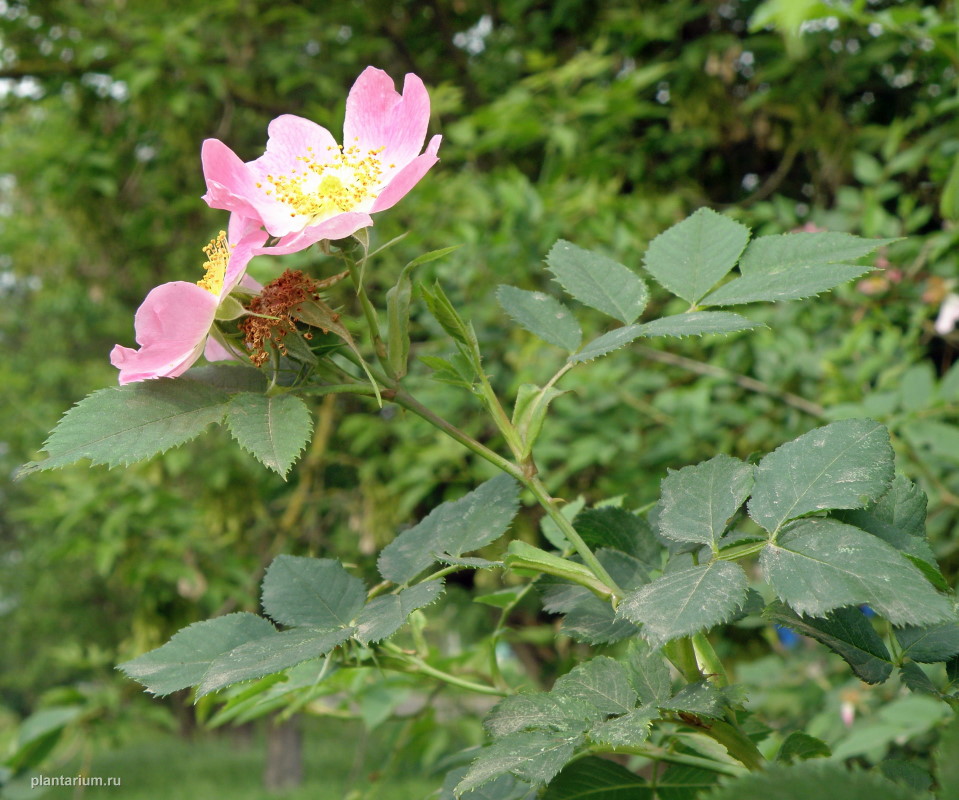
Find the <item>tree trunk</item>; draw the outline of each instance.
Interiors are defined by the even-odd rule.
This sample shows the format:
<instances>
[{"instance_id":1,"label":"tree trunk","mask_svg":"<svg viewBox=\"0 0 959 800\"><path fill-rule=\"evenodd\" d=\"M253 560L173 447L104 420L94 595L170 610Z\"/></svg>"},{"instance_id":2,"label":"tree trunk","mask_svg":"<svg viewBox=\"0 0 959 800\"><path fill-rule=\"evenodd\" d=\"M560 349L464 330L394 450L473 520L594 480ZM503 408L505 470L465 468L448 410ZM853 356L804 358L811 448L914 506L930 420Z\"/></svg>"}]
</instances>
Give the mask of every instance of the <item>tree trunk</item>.
<instances>
[{"instance_id":1,"label":"tree trunk","mask_svg":"<svg viewBox=\"0 0 959 800\"><path fill-rule=\"evenodd\" d=\"M268 791L275 792L299 786L303 780L303 741L298 719L294 717L283 722L273 722L267 726L267 752L264 773L264 786Z\"/></svg>"}]
</instances>

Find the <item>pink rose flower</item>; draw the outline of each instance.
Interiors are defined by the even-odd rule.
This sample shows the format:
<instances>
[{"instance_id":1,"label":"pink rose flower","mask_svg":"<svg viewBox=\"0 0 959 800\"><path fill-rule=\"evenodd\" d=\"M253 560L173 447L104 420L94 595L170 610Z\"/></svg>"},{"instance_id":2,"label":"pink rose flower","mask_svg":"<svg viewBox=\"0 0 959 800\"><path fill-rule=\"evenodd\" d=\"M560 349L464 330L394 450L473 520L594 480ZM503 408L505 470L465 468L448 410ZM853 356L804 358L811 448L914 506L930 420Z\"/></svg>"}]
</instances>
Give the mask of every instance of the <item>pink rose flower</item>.
<instances>
[{"instance_id":1,"label":"pink rose flower","mask_svg":"<svg viewBox=\"0 0 959 800\"><path fill-rule=\"evenodd\" d=\"M199 358L205 347L208 360L221 360L233 357L212 338L208 338L220 304L238 284L250 285L251 280L245 276L247 265L267 237L257 221L232 215L228 233L222 232L203 249L207 256L205 276L197 283L178 281L163 284L151 290L135 314L135 339L140 346L138 350L116 345L111 352L111 363L120 370L119 381L120 385L155 378L180 376Z\"/></svg>"},{"instance_id":2,"label":"pink rose flower","mask_svg":"<svg viewBox=\"0 0 959 800\"><path fill-rule=\"evenodd\" d=\"M371 214L390 208L409 192L436 162L441 136L434 136L422 154L430 113L430 100L424 84L415 74L406 75L402 95L396 93L392 79L383 71L369 66L357 79L347 98L342 147L325 128L301 117L283 114L269 124L265 154L247 164L219 140L207 139L202 146L202 163L208 191L203 198L210 206L260 220L270 235L280 239L268 252L279 254L297 252L320 240L344 238L372 224Z\"/></svg>"}]
</instances>

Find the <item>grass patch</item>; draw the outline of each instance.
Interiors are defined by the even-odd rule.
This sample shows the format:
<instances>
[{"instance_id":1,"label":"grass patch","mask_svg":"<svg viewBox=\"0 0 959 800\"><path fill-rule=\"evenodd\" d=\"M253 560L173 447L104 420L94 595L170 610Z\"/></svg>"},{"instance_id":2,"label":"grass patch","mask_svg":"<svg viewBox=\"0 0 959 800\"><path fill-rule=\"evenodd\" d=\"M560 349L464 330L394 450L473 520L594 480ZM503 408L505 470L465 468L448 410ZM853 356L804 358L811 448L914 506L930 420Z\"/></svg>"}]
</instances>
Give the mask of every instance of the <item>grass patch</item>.
<instances>
[{"instance_id":1,"label":"grass patch","mask_svg":"<svg viewBox=\"0 0 959 800\"><path fill-rule=\"evenodd\" d=\"M16 798L42 798L52 800L210 800L424 800L442 783L441 776L426 776L413 767L389 756L402 723L386 723L368 735L358 723L324 719L304 721L304 782L300 787L279 793L270 793L262 786L266 747L262 731L245 740L227 731L215 734L202 731L189 740L164 733L96 756L86 774L102 778L120 777L121 786L56 787L16 793ZM42 776L77 775L80 765L74 763L42 771Z\"/></svg>"}]
</instances>

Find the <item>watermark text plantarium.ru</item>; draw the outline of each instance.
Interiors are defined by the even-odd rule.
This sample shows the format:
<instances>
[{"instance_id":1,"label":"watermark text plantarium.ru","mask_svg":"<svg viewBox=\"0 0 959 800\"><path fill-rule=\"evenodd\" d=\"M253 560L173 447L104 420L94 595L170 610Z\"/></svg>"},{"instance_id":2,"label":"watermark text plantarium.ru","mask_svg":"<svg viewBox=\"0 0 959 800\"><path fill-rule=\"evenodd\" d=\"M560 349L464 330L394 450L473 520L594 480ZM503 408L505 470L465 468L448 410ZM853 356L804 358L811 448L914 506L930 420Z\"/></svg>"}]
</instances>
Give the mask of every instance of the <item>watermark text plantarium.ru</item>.
<instances>
[{"instance_id":1,"label":"watermark text plantarium.ru","mask_svg":"<svg viewBox=\"0 0 959 800\"><path fill-rule=\"evenodd\" d=\"M31 788L66 786L81 787L120 787L122 782L121 777L117 776L61 775L38 775L31 777L30 784Z\"/></svg>"}]
</instances>

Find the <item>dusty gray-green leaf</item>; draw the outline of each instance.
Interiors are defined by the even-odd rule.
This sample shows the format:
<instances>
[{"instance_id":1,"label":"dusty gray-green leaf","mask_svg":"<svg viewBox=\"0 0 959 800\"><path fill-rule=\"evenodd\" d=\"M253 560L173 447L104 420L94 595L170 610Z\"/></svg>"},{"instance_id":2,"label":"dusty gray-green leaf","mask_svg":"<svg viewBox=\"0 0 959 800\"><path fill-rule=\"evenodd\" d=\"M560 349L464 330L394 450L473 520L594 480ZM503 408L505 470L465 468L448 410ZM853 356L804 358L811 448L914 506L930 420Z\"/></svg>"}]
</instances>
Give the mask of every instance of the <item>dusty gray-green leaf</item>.
<instances>
[{"instance_id":1,"label":"dusty gray-green leaf","mask_svg":"<svg viewBox=\"0 0 959 800\"><path fill-rule=\"evenodd\" d=\"M638 695L629 683L627 670L623 664L609 657L598 656L579 665L556 681L551 693L563 695L585 701L593 709L597 716L612 714L623 714L634 708Z\"/></svg>"},{"instance_id":2,"label":"dusty gray-green leaf","mask_svg":"<svg viewBox=\"0 0 959 800\"><path fill-rule=\"evenodd\" d=\"M666 289L693 304L697 303L707 292L733 268L747 244L750 234L748 228L707 208L701 208L686 219L657 236L650 244L644 259L644 266Z\"/></svg>"},{"instance_id":3,"label":"dusty gray-green leaf","mask_svg":"<svg viewBox=\"0 0 959 800\"><path fill-rule=\"evenodd\" d=\"M680 337L713 334L725 334L765 327L764 323L759 323L735 313L723 311L692 311L665 317L631 327L636 327L640 336L650 337L663 336Z\"/></svg>"},{"instance_id":4,"label":"dusty gray-green leaf","mask_svg":"<svg viewBox=\"0 0 959 800\"><path fill-rule=\"evenodd\" d=\"M776 761L788 763L792 763L813 758L828 758L831 754L831 750L827 743L802 731L793 731L783 742L776 756Z\"/></svg>"},{"instance_id":5,"label":"dusty gray-green leaf","mask_svg":"<svg viewBox=\"0 0 959 800\"><path fill-rule=\"evenodd\" d=\"M677 693L667 700L660 703L659 707L664 710L668 710L709 717L718 718L722 716L724 708L728 705L726 697L723 692L707 680L702 680L683 686Z\"/></svg>"},{"instance_id":6,"label":"dusty gray-green leaf","mask_svg":"<svg viewBox=\"0 0 959 800\"><path fill-rule=\"evenodd\" d=\"M763 273L748 275L735 279L710 294L700 302L705 306L728 306L762 301L769 302L779 302L809 297L832 289L872 270L872 266L835 265L831 264L800 267L789 272Z\"/></svg>"},{"instance_id":7,"label":"dusty gray-green leaf","mask_svg":"<svg viewBox=\"0 0 959 800\"><path fill-rule=\"evenodd\" d=\"M637 638L630 643L626 659L630 683L636 691L642 704L650 704L658 706L669 699L671 695L671 682L668 665L660 652L651 648L644 640Z\"/></svg>"},{"instance_id":8,"label":"dusty gray-green leaf","mask_svg":"<svg viewBox=\"0 0 959 800\"><path fill-rule=\"evenodd\" d=\"M605 256L576 246L561 239L551 249L546 258L550 270L567 292L582 303L622 321L627 325L635 321L642 313L648 300L648 290L644 281L630 269Z\"/></svg>"},{"instance_id":9,"label":"dusty gray-green leaf","mask_svg":"<svg viewBox=\"0 0 959 800\"><path fill-rule=\"evenodd\" d=\"M545 341L569 352L575 351L581 344L582 332L579 325L567 307L550 295L537 291L528 291L502 284L497 291L497 298L502 308L517 324Z\"/></svg>"},{"instance_id":10,"label":"dusty gray-green leaf","mask_svg":"<svg viewBox=\"0 0 959 800\"><path fill-rule=\"evenodd\" d=\"M501 536L508 528L518 508L518 484L507 475L498 475L458 500L441 504L419 523L398 535L381 553L378 560L378 567L383 578L402 585L435 562L437 554L443 553L456 556L481 548Z\"/></svg>"},{"instance_id":11,"label":"dusty gray-green leaf","mask_svg":"<svg viewBox=\"0 0 959 800\"><path fill-rule=\"evenodd\" d=\"M367 603L355 618L355 638L363 644L380 641L389 637L405 624L411 613L432 603L441 595L445 588L442 580L435 580L414 585L396 594L378 597Z\"/></svg>"},{"instance_id":12,"label":"dusty gray-green leaf","mask_svg":"<svg viewBox=\"0 0 959 800\"><path fill-rule=\"evenodd\" d=\"M921 627L911 626L895 630L895 634L904 655L915 661L923 663L946 662L959 653L959 623L952 621L936 625Z\"/></svg>"},{"instance_id":13,"label":"dusty gray-green leaf","mask_svg":"<svg viewBox=\"0 0 959 800\"><path fill-rule=\"evenodd\" d=\"M640 323L622 326L596 338L568 358L568 363L574 364L587 362L603 356L628 344L641 337L669 336L678 337L720 333L725 334L764 326L739 315L729 312L707 311L696 311L663 318L647 323Z\"/></svg>"},{"instance_id":14,"label":"dusty gray-green leaf","mask_svg":"<svg viewBox=\"0 0 959 800\"><path fill-rule=\"evenodd\" d=\"M891 656L883 641L858 607L839 608L821 617L802 616L778 601L769 605L764 613L765 617L798 633L813 638L826 646L845 660L859 679L868 684L882 683L890 677L893 668Z\"/></svg>"},{"instance_id":15,"label":"dusty gray-green leaf","mask_svg":"<svg viewBox=\"0 0 959 800\"><path fill-rule=\"evenodd\" d=\"M265 613L280 624L290 626L309 626L322 629L342 628L350 625L353 618L364 605L367 591L362 581L349 573L338 560L279 555L270 565L262 582L262 603Z\"/></svg>"},{"instance_id":16,"label":"dusty gray-green leaf","mask_svg":"<svg viewBox=\"0 0 959 800\"><path fill-rule=\"evenodd\" d=\"M721 787L704 796L703 800L807 800L812 797L826 796L843 800L917 800L915 793L905 787L899 786L873 773L849 770L840 763L816 759L789 765L782 763L772 764L762 771L749 773L736 779L726 779Z\"/></svg>"},{"instance_id":17,"label":"dusty gray-green leaf","mask_svg":"<svg viewBox=\"0 0 959 800\"><path fill-rule=\"evenodd\" d=\"M896 475L888 490L876 501L861 509L837 511L833 516L843 522L853 525L877 536L903 552L934 565L936 559L926 540L925 525L927 501L925 493L915 484L902 475Z\"/></svg>"},{"instance_id":18,"label":"dusty gray-green leaf","mask_svg":"<svg viewBox=\"0 0 959 800\"><path fill-rule=\"evenodd\" d=\"M500 738L482 750L454 791L457 796L480 786L501 775L509 773L531 784L540 785L549 782L566 764L583 738L583 734L569 735L539 731L519 731Z\"/></svg>"},{"instance_id":19,"label":"dusty gray-green leaf","mask_svg":"<svg viewBox=\"0 0 959 800\"><path fill-rule=\"evenodd\" d=\"M733 515L745 501L753 484L753 467L738 459L721 454L707 461L675 471L669 471L661 486L662 497L658 519L659 530L662 535L677 541L694 542L715 546Z\"/></svg>"},{"instance_id":20,"label":"dusty gray-green leaf","mask_svg":"<svg viewBox=\"0 0 959 800\"><path fill-rule=\"evenodd\" d=\"M761 460L754 473L755 482L748 508L751 518L771 533L777 531L784 522L818 510L859 508L879 498L887 489L894 475L893 455L888 432L881 424L871 420L853 419L838 421L814 430L781 446Z\"/></svg>"},{"instance_id":21,"label":"dusty gray-green leaf","mask_svg":"<svg viewBox=\"0 0 959 800\"><path fill-rule=\"evenodd\" d=\"M693 634L729 620L745 600L747 587L746 575L737 564L726 561L716 561L706 565L697 565L666 574L626 596L619 605L618 614L643 626L642 634L655 648L675 638Z\"/></svg>"},{"instance_id":22,"label":"dusty gray-green leaf","mask_svg":"<svg viewBox=\"0 0 959 800\"><path fill-rule=\"evenodd\" d=\"M351 637L353 628L330 630L299 627L258 639L241 645L215 658L209 666L197 690L197 698L238 682L258 678L284 670L305 661L320 657Z\"/></svg>"},{"instance_id":23,"label":"dusty gray-green leaf","mask_svg":"<svg viewBox=\"0 0 959 800\"><path fill-rule=\"evenodd\" d=\"M594 724L588 732L589 738L598 743L610 745L614 747L626 747L640 744L648 738L652 722L660 716L659 708L647 706L633 709L621 716Z\"/></svg>"},{"instance_id":24,"label":"dusty gray-green leaf","mask_svg":"<svg viewBox=\"0 0 959 800\"><path fill-rule=\"evenodd\" d=\"M917 663L910 661L906 661L899 666L899 674L901 682L912 692L941 698L942 694L935 684L925 672L921 669Z\"/></svg>"},{"instance_id":25,"label":"dusty gray-green leaf","mask_svg":"<svg viewBox=\"0 0 959 800\"><path fill-rule=\"evenodd\" d=\"M161 696L199 684L203 679L211 663L218 657L245 643L275 635L277 630L265 619L250 613L233 613L222 617L195 623L181 630L162 646L118 666L127 676L141 683L153 694Z\"/></svg>"},{"instance_id":26,"label":"dusty gray-green leaf","mask_svg":"<svg viewBox=\"0 0 959 800\"><path fill-rule=\"evenodd\" d=\"M160 378L97 391L86 397L65 413L42 447L48 455L46 459L24 465L17 476L62 467L82 459L89 459L92 465L118 466L131 464L151 457L195 438L211 424L222 421L228 407L229 395L216 387L183 378Z\"/></svg>"},{"instance_id":27,"label":"dusty gray-green leaf","mask_svg":"<svg viewBox=\"0 0 959 800\"><path fill-rule=\"evenodd\" d=\"M810 519L797 522L782 532L775 543L766 546L760 555L760 564L767 580L781 599L801 614L820 617L835 609L847 606L867 604L895 625L927 625L953 619L952 605L947 597L938 593L916 568L898 551L882 540L856 528L828 519Z\"/></svg>"},{"instance_id":28,"label":"dusty gray-green leaf","mask_svg":"<svg viewBox=\"0 0 959 800\"><path fill-rule=\"evenodd\" d=\"M625 509L611 506L580 510L573 519L575 529L583 539L592 549L612 548L636 557L648 568L659 568L662 545L655 537L645 519Z\"/></svg>"},{"instance_id":29,"label":"dusty gray-green leaf","mask_svg":"<svg viewBox=\"0 0 959 800\"><path fill-rule=\"evenodd\" d=\"M243 392L234 396L230 403L226 419L232 435L241 447L249 452L266 466L276 472L284 478L311 436L313 423L311 412L302 399L292 394L284 394L273 396Z\"/></svg>"},{"instance_id":30,"label":"dusty gray-green leaf","mask_svg":"<svg viewBox=\"0 0 959 800\"><path fill-rule=\"evenodd\" d=\"M605 759L591 756L577 760L565 767L557 777L547 787L542 800L641 800L652 797L651 789L644 779L618 763Z\"/></svg>"},{"instance_id":31,"label":"dusty gray-green leaf","mask_svg":"<svg viewBox=\"0 0 959 800\"><path fill-rule=\"evenodd\" d=\"M867 239L844 233L832 232L810 233L797 233L763 236L753 240L742 255L739 266L743 275L773 274L818 265L832 265L853 261L868 255L880 247L893 243L897 239Z\"/></svg>"},{"instance_id":32,"label":"dusty gray-green leaf","mask_svg":"<svg viewBox=\"0 0 959 800\"><path fill-rule=\"evenodd\" d=\"M582 699L557 693L538 692L534 693L512 695L499 702L490 712L484 721L484 726L492 737L502 737L518 731L533 729L564 732L579 732L585 729L588 721L596 715L588 702Z\"/></svg>"}]
</instances>

